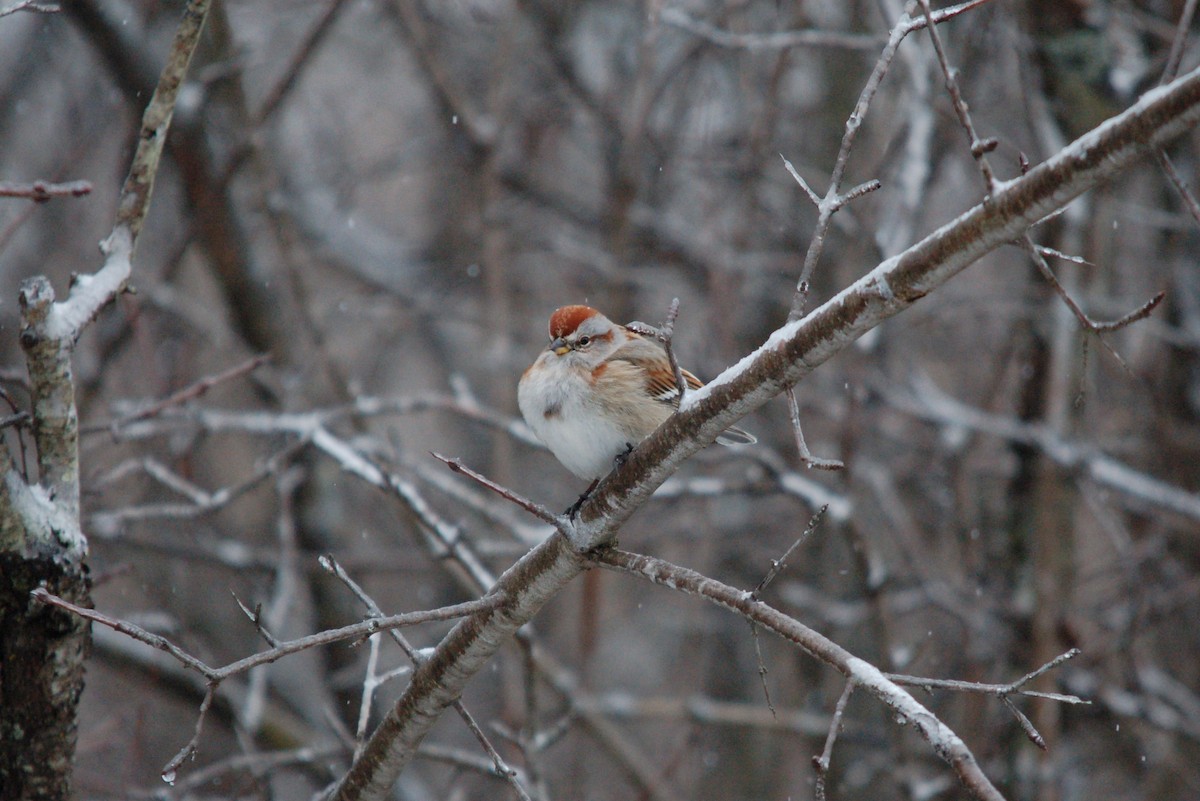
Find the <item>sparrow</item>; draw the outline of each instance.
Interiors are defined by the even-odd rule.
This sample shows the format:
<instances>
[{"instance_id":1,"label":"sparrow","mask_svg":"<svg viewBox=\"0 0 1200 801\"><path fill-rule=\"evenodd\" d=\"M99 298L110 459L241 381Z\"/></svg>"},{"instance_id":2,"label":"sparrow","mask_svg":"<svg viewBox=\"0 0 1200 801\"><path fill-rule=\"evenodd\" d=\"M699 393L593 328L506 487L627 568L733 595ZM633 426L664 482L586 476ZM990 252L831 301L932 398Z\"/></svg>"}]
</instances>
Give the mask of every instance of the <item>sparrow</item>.
<instances>
[{"instance_id":1,"label":"sparrow","mask_svg":"<svg viewBox=\"0 0 1200 801\"><path fill-rule=\"evenodd\" d=\"M553 454L573 475L596 482L676 410L680 394L665 346L658 340L613 322L594 308L583 305L570 305L557 309L549 319L549 345L523 374L518 385L518 405L526 422ZM755 437L732 426L716 442L725 445L755 443ZM686 369L681 372L689 389L699 389L704 384Z\"/></svg>"}]
</instances>

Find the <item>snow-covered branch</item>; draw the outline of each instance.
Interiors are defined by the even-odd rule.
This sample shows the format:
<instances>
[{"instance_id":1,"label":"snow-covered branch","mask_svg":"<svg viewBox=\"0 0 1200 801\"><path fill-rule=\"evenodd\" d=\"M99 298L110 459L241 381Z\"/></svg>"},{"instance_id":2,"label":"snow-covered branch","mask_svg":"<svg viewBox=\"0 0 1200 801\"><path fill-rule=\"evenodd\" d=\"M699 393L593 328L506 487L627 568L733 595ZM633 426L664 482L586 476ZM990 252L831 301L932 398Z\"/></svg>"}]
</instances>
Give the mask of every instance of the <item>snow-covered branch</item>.
<instances>
[{"instance_id":1,"label":"snow-covered branch","mask_svg":"<svg viewBox=\"0 0 1200 801\"><path fill-rule=\"evenodd\" d=\"M889 707L901 725L912 725L930 744L936 753L950 764L961 781L976 798L1002 801L1003 797L987 778L961 738L911 695L877 668L852 654L823 635L755 598L753 594L729 586L691 570L655 558L612 549L601 549L592 556L599 565L643 577L655 583L707 599L738 613L800 647L814 657L834 667L858 687L862 687Z\"/></svg>"},{"instance_id":2,"label":"snow-covered branch","mask_svg":"<svg viewBox=\"0 0 1200 801\"><path fill-rule=\"evenodd\" d=\"M701 389L689 394L681 409L630 455L624 468L605 478L581 510L574 537L575 546L584 551L605 543L623 523L689 456L714 441L720 432L797 382L876 325L913 305L987 253L1015 239L1045 217L1195 125L1200 118L1200 71L1199 67L1168 85L1149 92L1128 110L1097 127L1021 177L998 185L994 195L870 272L800 320L782 326L764 344Z\"/></svg>"},{"instance_id":3,"label":"snow-covered branch","mask_svg":"<svg viewBox=\"0 0 1200 801\"><path fill-rule=\"evenodd\" d=\"M48 278L38 275L23 282L20 291L23 326L20 340L26 354L31 385L35 438L37 442L40 480L67 514L77 518L79 507L78 426L71 358L74 345L85 326L124 290L132 270L132 254L149 206L154 182L175 104L208 10L210 0L192 0L187 5L169 57L143 119L136 152L122 191L115 227L101 247L107 259L95 274L75 276L67 297L59 302Z\"/></svg>"},{"instance_id":4,"label":"snow-covered branch","mask_svg":"<svg viewBox=\"0 0 1200 801\"><path fill-rule=\"evenodd\" d=\"M682 409L630 455L624 466L604 479L570 524L570 542L558 533L528 553L498 580L494 588L508 599L501 607L463 620L450 632L429 661L418 668L406 693L389 712L333 796L342 799L382 799L441 713L462 694L467 682L509 637L584 568L583 553L611 541L623 524L688 457L714 440L721 431L798 381L880 322L907 308L990 251L1018 237L1043 218L1194 125L1200 117L1200 72L1200 68L1146 95L1130 109L1077 140L1054 157L1016 180L999 184L993 196L871 272L801 320L782 326L761 346L706 387L690 394ZM885 676L855 663L847 674L857 676L862 687L898 707L964 779L978 770L959 741L922 710L893 694ZM981 784L980 797L998 798L990 784Z\"/></svg>"}]
</instances>

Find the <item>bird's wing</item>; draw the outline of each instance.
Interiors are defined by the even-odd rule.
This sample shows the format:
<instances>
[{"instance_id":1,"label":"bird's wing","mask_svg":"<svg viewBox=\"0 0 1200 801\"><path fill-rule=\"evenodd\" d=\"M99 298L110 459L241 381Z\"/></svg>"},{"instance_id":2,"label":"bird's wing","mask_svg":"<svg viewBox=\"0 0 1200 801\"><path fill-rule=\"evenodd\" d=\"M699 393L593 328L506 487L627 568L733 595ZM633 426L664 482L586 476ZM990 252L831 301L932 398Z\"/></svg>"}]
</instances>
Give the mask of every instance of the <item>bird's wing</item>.
<instances>
[{"instance_id":1,"label":"bird's wing","mask_svg":"<svg viewBox=\"0 0 1200 801\"><path fill-rule=\"evenodd\" d=\"M627 362L638 368L643 373L646 394L658 401L673 406L677 405L678 395L678 388L664 348L658 343L641 337L630 340L612 355L611 359ZM687 370L680 370L689 389L698 389L704 384Z\"/></svg>"}]
</instances>

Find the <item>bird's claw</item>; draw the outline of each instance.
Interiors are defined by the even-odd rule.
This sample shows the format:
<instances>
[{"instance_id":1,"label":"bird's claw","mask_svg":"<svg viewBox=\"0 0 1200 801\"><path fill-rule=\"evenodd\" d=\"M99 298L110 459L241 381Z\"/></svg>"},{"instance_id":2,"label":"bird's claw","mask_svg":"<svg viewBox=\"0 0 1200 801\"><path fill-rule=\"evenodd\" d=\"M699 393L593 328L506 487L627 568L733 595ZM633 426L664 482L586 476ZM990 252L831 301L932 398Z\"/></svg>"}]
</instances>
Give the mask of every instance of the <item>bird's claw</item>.
<instances>
[{"instance_id":1,"label":"bird's claw","mask_svg":"<svg viewBox=\"0 0 1200 801\"><path fill-rule=\"evenodd\" d=\"M567 518L573 520L577 515L582 506L590 496L592 492L599 483L599 479L595 479L578 498L564 513Z\"/></svg>"}]
</instances>

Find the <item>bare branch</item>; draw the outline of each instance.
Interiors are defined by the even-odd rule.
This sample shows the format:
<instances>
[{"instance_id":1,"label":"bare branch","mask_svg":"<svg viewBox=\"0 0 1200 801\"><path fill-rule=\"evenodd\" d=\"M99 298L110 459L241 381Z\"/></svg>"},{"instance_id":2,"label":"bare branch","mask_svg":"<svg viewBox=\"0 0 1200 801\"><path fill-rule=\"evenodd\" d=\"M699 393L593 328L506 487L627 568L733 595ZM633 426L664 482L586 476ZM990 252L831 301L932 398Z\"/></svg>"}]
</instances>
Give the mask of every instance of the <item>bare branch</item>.
<instances>
[{"instance_id":1,"label":"bare branch","mask_svg":"<svg viewBox=\"0 0 1200 801\"><path fill-rule=\"evenodd\" d=\"M724 47L752 50L778 49L802 46L868 50L878 47L881 37L836 31L814 30L787 31L757 34L738 34L724 30L692 17L680 9L672 7L662 9L661 18L663 22L700 37L711 43Z\"/></svg>"},{"instance_id":2,"label":"bare branch","mask_svg":"<svg viewBox=\"0 0 1200 801\"><path fill-rule=\"evenodd\" d=\"M432 456L446 464L452 471L464 474L478 483L529 512L542 521L553 525L561 530L564 526L561 519L549 512L546 508L507 489L465 466L459 459L446 457L431 451Z\"/></svg>"},{"instance_id":3,"label":"bare branch","mask_svg":"<svg viewBox=\"0 0 1200 801\"><path fill-rule=\"evenodd\" d=\"M679 298L674 298L670 304L666 318L661 330L661 338L668 357L668 361L673 373L677 391L676 408L682 403L688 390L687 383L684 378L682 370L676 357L672 343L675 323L680 307Z\"/></svg>"},{"instance_id":4,"label":"bare branch","mask_svg":"<svg viewBox=\"0 0 1200 801\"><path fill-rule=\"evenodd\" d=\"M1012 702L1011 696L1017 694L1071 704L1090 704L1090 702L1073 695L1022 690L1023 685L1046 672L1059 666L1080 653L1079 649L1071 649L1014 682L1003 685L941 679L928 679L898 674L888 674L888 678L901 685L922 687L930 692L935 688L961 692L986 694L998 697L1013 715L1031 742L1044 751L1048 749L1044 739L1030 720Z\"/></svg>"},{"instance_id":5,"label":"bare branch","mask_svg":"<svg viewBox=\"0 0 1200 801\"><path fill-rule=\"evenodd\" d=\"M1160 150L1158 154L1159 162L1172 184L1176 189L1193 219L1200 225L1200 203L1186 182L1176 169L1173 162L1164 150Z\"/></svg>"},{"instance_id":6,"label":"bare branch","mask_svg":"<svg viewBox=\"0 0 1200 801\"><path fill-rule=\"evenodd\" d=\"M799 546L808 540L819 524L820 520L828 509L828 504L820 508L811 518L806 528L778 560L772 560L771 567L768 572L751 593L752 597L757 600L764 589L786 568L788 559Z\"/></svg>"},{"instance_id":7,"label":"bare branch","mask_svg":"<svg viewBox=\"0 0 1200 801\"><path fill-rule=\"evenodd\" d=\"M88 433L104 430L110 430L116 438L120 429L132 423L154 417L167 409L201 397L215 387L254 371L271 360L270 354L261 354L214 375L204 377L160 400L142 409L122 416L111 421L94 423L82 428L80 433Z\"/></svg>"},{"instance_id":8,"label":"bare branch","mask_svg":"<svg viewBox=\"0 0 1200 801\"><path fill-rule=\"evenodd\" d=\"M0 182L0 197L23 198L30 200L36 203L43 203L57 197L80 197L90 194L93 188L90 182L81 180L64 183L54 183L42 180L38 180L28 183ZM6 16L5 10L0 9L0 17Z\"/></svg>"},{"instance_id":9,"label":"bare branch","mask_svg":"<svg viewBox=\"0 0 1200 801\"><path fill-rule=\"evenodd\" d=\"M806 443L802 429L799 406L796 396L794 387L788 387L785 393L789 409L789 416L799 457L806 467L823 470L835 471L844 469L845 465L840 460L815 457L810 451Z\"/></svg>"},{"instance_id":10,"label":"bare branch","mask_svg":"<svg viewBox=\"0 0 1200 801\"><path fill-rule=\"evenodd\" d=\"M850 679L846 683L837 703L829 724L828 732L823 750L820 755L813 758L813 762L817 777L814 789L815 798L819 801L825 801L825 783L828 771L831 763L833 747L837 737L841 730L845 710L856 686L855 680Z\"/></svg>"},{"instance_id":11,"label":"bare branch","mask_svg":"<svg viewBox=\"0 0 1200 801\"><path fill-rule=\"evenodd\" d=\"M1089 317L1070 296L1054 274L1042 255L1041 251L1027 234L1022 243L1025 249L1031 256L1039 271L1067 306L1083 328L1094 334L1110 333L1148 316L1165 297L1165 292L1160 292L1137 309L1112 322L1096 322ZM1101 340L1110 353L1123 365L1123 361L1113 348Z\"/></svg>"},{"instance_id":12,"label":"bare branch","mask_svg":"<svg viewBox=\"0 0 1200 801\"><path fill-rule=\"evenodd\" d=\"M604 548L591 553L594 564L620 571L716 603L781 636L815 658L833 667L888 706L903 725L911 724L931 745L936 753L949 763L963 784L976 798L1000 801L1003 797L987 778L962 740L934 715L875 667L854 656L840 646L812 629L757 600L748 593L669 562L612 548Z\"/></svg>"},{"instance_id":13,"label":"bare branch","mask_svg":"<svg viewBox=\"0 0 1200 801\"><path fill-rule=\"evenodd\" d=\"M1162 139L1188 130L1200 117L1200 67L1169 86L1151 91L1124 113L1113 118L1026 174L999 187L989 202L977 206L898 255L886 261L807 316L776 331L763 346L699 390L692 392L683 407L633 452L622 469L608 475L580 510L573 537L581 551L601 545L686 458L715 439L721 431L799 380L878 323L911 306L981 256L1023 234L1032 224L1133 160L1153 153Z\"/></svg>"},{"instance_id":14,"label":"bare branch","mask_svg":"<svg viewBox=\"0 0 1200 801\"><path fill-rule=\"evenodd\" d=\"M995 175L986 157L986 153L995 148L996 140L981 140L972 121L968 107L962 96L954 70L950 66L933 15L929 0L919 0L926 19L929 23L927 27L947 89L960 124L970 138L970 151L983 177L988 195L992 194L996 186Z\"/></svg>"},{"instance_id":15,"label":"bare branch","mask_svg":"<svg viewBox=\"0 0 1200 801\"><path fill-rule=\"evenodd\" d=\"M430 622L450 620L483 611L492 610L503 604L503 596L493 594L477 600L426 611L413 612L371 619L339 628L280 643L277 647L243 658L219 668L214 668L187 653L165 638L147 631L136 625L72 603L52 594L41 588L36 588L30 596L40 603L58 607L84 618L100 624L168 653L187 667L196 671L210 681L219 682L263 664L268 664L291 654L315 647L351 640L362 639L378 632Z\"/></svg>"},{"instance_id":16,"label":"bare branch","mask_svg":"<svg viewBox=\"0 0 1200 801\"><path fill-rule=\"evenodd\" d=\"M912 30L909 26L917 0L909 0L905 12L893 28L872 72L864 86L853 110L847 120L841 144L834 163L829 186L825 195L818 204L818 219L804 261L792 301L789 320L796 320L803 316L806 309L808 294L812 276L822 253L832 216L842 205L839 195L853 144L871 103L903 39Z\"/></svg>"},{"instance_id":17,"label":"bare branch","mask_svg":"<svg viewBox=\"0 0 1200 801\"><path fill-rule=\"evenodd\" d=\"M1169 54L1165 64L1163 73L1160 79L1160 84L1164 84L1172 80L1177 76L1184 48L1187 42L1188 33L1197 7L1197 0L1186 0L1184 7L1181 11Z\"/></svg>"},{"instance_id":18,"label":"bare branch","mask_svg":"<svg viewBox=\"0 0 1200 801\"><path fill-rule=\"evenodd\" d=\"M662 9L661 18L663 22L696 35L714 44L724 47L754 50L780 49L804 46L867 50L876 49L884 40L880 36L845 33L840 31L806 30L742 34L721 29L693 17L675 6ZM941 23L990 0L973 0L933 12L933 22ZM908 20L908 32L921 29L928 24L926 18Z\"/></svg>"},{"instance_id":19,"label":"bare branch","mask_svg":"<svg viewBox=\"0 0 1200 801\"><path fill-rule=\"evenodd\" d=\"M521 799L529 799L528 795L524 788L520 772L509 766L492 744L460 699L453 702L453 707L490 757L494 775L504 778ZM377 619L384 617L381 609L369 595L348 574L332 556L323 556L320 560L321 564L343 582L364 605L370 615ZM399 645L415 666L424 661L421 656L398 630L394 629L388 631L394 641ZM360 724L359 736L355 740L355 760L361 755L361 735L363 730ZM362 714L367 712L367 699L364 697ZM368 676L373 675L373 669L368 666ZM364 696L366 696L366 682L364 682Z\"/></svg>"}]
</instances>

